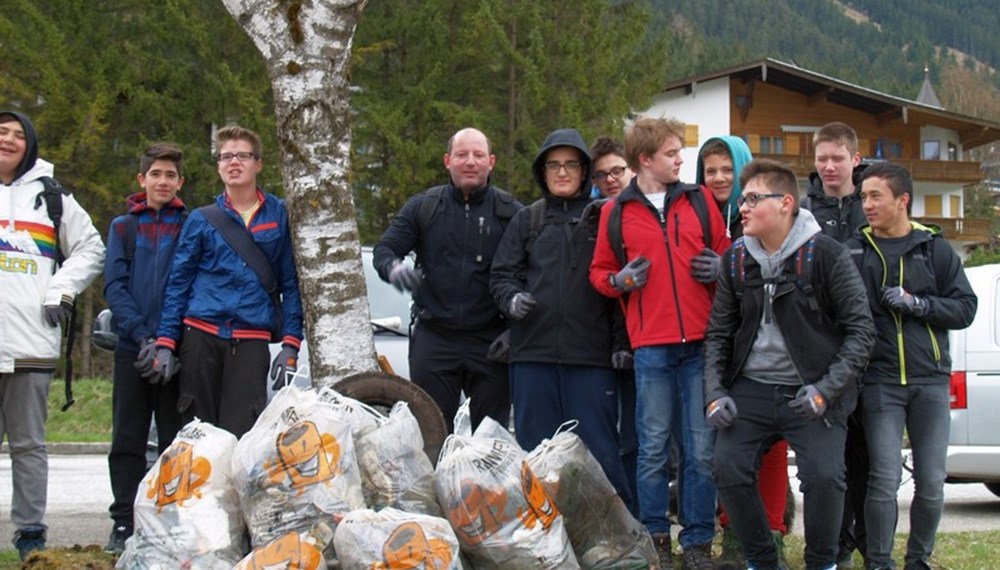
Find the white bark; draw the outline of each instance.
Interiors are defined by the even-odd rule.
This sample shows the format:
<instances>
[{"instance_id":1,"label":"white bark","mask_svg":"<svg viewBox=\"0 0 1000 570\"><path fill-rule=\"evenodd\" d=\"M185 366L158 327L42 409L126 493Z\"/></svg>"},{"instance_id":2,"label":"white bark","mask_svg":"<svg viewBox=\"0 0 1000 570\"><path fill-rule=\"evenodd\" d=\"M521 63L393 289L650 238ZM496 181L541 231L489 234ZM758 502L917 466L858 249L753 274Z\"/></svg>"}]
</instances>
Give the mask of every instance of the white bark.
<instances>
[{"instance_id":1,"label":"white bark","mask_svg":"<svg viewBox=\"0 0 1000 570\"><path fill-rule=\"evenodd\" d=\"M353 37L358 20L367 0L223 0L225 6L253 41L266 60L274 91L278 136L281 147L283 177L306 319L306 335L309 342L311 374L315 385L328 385L351 373L378 369L362 268L355 210L349 185L350 124L348 68Z\"/></svg>"}]
</instances>

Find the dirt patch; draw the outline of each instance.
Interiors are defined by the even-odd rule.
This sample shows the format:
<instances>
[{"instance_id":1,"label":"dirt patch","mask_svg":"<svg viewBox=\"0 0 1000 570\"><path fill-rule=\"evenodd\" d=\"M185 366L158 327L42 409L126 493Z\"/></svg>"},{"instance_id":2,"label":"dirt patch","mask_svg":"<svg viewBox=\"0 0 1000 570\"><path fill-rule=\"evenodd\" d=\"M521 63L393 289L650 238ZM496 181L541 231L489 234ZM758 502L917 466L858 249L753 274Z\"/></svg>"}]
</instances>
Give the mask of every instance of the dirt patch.
<instances>
[{"instance_id":1,"label":"dirt patch","mask_svg":"<svg viewBox=\"0 0 1000 570\"><path fill-rule=\"evenodd\" d=\"M115 559L112 555L105 553L101 547L94 545L83 547L77 545L69 548L58 548L35 552L28 556L22 566L22 570L114 570Z\"/></svg>"}]
</instances>

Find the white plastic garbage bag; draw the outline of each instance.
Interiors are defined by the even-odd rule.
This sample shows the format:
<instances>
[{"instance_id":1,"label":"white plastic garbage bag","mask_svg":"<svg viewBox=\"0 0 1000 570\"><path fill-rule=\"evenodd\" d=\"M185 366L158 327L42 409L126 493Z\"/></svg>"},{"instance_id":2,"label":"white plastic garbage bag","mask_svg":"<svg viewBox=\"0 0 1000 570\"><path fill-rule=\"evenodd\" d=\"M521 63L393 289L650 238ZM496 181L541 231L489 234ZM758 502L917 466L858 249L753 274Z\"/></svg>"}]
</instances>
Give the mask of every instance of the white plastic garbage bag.
<instances>
[{"instance_id":1,"label":"white plastic garbage bag","mask_svg":"<svg viewBox=\"0 0 1000 570\"><path fill-rule=\"evenodd\" d=\"M290 532L311 533L314 537L331 536L339 520L347 512L363 507L364 503L359 474L350 427L344 422L337 420L329 407L320 405L315 391L288 386L280 390L251 430L241 438L233 454L233 477L253 547L260 547ZM322 548L327 559L332 561L334 553L325 551L329 544L323 544Z\"/></svg>"},{"instance_id":2,"label":"white plastic garbage bag","mask_svg":"<svg viewBox=\"0 0 1000 570\"><path fill-rule=\"evenodd\" d=\"M640 522L633 517L605 475L602 468L578 436L568 431L563 431L544 441L528 455L526 460L548 494L559 508L572 546L582 568L589 570L640 570L648 568L657 562L656 552L651 537Z\"/></svg>"},{"instance_id":3,"label":"white plastic garbage bag","mask_svg":"<svg viewBox=\"0 0 1000 570\"><path fill-rule=\"evenodd\" d=\"M389 507L377 512L367 509L350 512L337 528L334 543L343 570L364 569L384 570L397 569L459 570L463 568L460 558L458 541L447 520L437 517L405 512Z\"/></svg>"},{"instance_id":4,"label":"white plastic garbage bag","mask_svg":"<svg viewBox=\"0 0 1000 570\"><path fill-rule=\"evenodd\" d=\"M452 435L445 441L435 474L435 486L439 502L453 528L463 550L477 570L521 568L566 570L579 567L568 540L559 511L524 460L525 454L507 430L487 416L481 423L473 437Z\"/></svg>"},{"instance_id":5,"label":"white plastic garbage bag","mask_svg":"<svg viewBox=\"0 0 1000 570\"><path fill-rule=\"evenodd\" d=\"M442 517L442 512L437 502L433 481L435 470L423 449L424 445L419 424L405 402L397 402L391 409L388 417L379 421L376 427L367 429L356 439L356 451L360 467L366 504L375 510L390 507L413 513L419 513Z\"/></svg>"},{"instance_id":6,"label":"white plastic garbage bag","mask_svg":"<svg viewBox=\"0 0 1000 570\"><path fill-rule=\"evenodd\" d=\"M378 426L380 421L384 420L386 416L370 406L358 400L343 395L329 387L323 387L318 392L319 403L330 408L336 418L347 423L350 427L356 443L361 434Z\"/></svg>"},{"instance_id":7,"label":"white plastic garbage bag","mask_svg":"<svg viewBox=\"0 0 1000 570\"><path fill-rule=\"evenodd\" d=\"M330 542L330 537L322 537L318 538L308 533L301 533L292 531L280 536L263 546L255 549L238 563L233 570L264 570L268 569L299 570L325 570L327 566L322 554L322 545Z\"/></svg>"},{"instance_id":8,"label":"white plastic garbage bag","mask_svg":"<svg viewBox=\"0 0 1000 570\"><path fill-rule=\"evenodd\" d=\"M135 534L127 541L125 551L115 567L133 570L160 570L188 568L229 570L246 552L243 522L238 509L238 501L231 479L231 458L237 439L226 431L196 419L182 428L171 445L163 453L140 484L134 505Z\"/></svg>"}]
</instances>

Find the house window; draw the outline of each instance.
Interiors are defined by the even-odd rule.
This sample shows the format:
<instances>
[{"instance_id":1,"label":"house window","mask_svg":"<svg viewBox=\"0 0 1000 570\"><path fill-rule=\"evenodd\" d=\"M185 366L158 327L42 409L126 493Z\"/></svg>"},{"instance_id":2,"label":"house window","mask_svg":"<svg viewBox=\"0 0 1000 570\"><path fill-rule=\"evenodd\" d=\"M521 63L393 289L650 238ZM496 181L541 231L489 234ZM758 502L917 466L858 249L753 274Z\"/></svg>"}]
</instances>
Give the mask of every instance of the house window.
<instances>
[{"instance_id":1,"label":"house window","mask_svg":"<svg viewBox=\"0 0 1000 570\"><path fill-rule=\"evenodd\" d=\"M784 138L780 136L760 136L760 153L765 154L785 154Z\"/></svg>"},{"instance_id":2,"label":"house window","mask_svg":"<svg viewBox=\"0 0 1000 570\"><path fill-rule=\"evenodd\" d=\"M950 217L955 218L960 218L964 217L961 207L961 197L953 195L949 197L950 209Z\"/></svg>"},{"instance_id":3,"label":"house window","mask_svg":"<svg viewBox=\"0 0 1000 570\"><path fill-rule=\"evenodd\" d=\"M940 160L941 150L940 140L928 140L927 141L923 141L922 154L921 156L922 160Z\"/></svg>"},{"instance_id":4,"label":"house window","mask_svg":"<svg viewBox=\"0 0 1000 570\"><path fill-rule=\"evenodd\" d=\"M957 146L953 143L949 142L947 146L948 152L948 161L957 161L958 159L957 150Z\"/></svg>"}]
</instances>

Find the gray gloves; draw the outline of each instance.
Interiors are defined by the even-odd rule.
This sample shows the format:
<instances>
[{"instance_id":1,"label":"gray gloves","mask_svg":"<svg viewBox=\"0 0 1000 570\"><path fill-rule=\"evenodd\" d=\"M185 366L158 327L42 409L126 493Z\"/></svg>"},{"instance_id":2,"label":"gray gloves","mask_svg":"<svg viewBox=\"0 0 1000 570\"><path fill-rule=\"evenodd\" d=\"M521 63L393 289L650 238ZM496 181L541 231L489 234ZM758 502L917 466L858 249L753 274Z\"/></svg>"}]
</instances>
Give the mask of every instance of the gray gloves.
<instances>
[{"instance_id":1,"label":"gray gloves","mask_svg":"<svg viewBox=\"0 0 1000 570\"><path fill-rule=\"evenodd\" d=\"M701 283L710 284L717 281L720 269L721 257L711 249L705 248L697 255L691 259L691 273L695 280Z\"/></svg>"},{"instance_id":2,"label":"gray gloves","mask_svg":"<svg viewBox=\"0 0 1000 570\"><path fill-rule=\"evenodd\" d=\"M900 286L883 288L881 301L884 306L898 313L905 315L912 315L918 317L922 317L929 311L929 304L927 299L913 295Z\"/></svg>"},{"instance_id":3,"label":"gray gloves","mask_svg":"<svg viewBox=\"0 0 1000 570\"><path fill-rule=\"evenodd\" d=\"M734 400L728 396L723 396L710 403L706 412L706 418L711 427L717 430L722 430L731 426L735 421L738 416L736 405Z\"/></svg>"},{"instance_id":4,"label":"gray gloves","mask_svg":"<svg viewBox=\"0 0 1000 570\"><path fill-rule=\"evenodd\" d=\"M610 284L615 288L623 292L627 292L642 288L647 282L650 263L646 258L639 256L630 261L615 275L610 278Z\"/></svg>"},{"instance_id":5,"label":"gray gloves","mask_svg":"<svg viewBox=\"0 0 1000 570\"><path fill-rule=\"evenodd\" d=\"M505 363L509 362L510 342L510 331L508 328L494 340L489 347L486 355L487 359L494 362Z\"/></svg>"},{"instance_id":6,"label":"gray gloves","mask_svg":"<svg viewBox=\"0 0 1000 570\"><path fill-rule=\"evenodd\" d=\"M143 341L134 366L142 376L148 379L153 370L154 360L156 353L155 339L150 338Z\"/></svg>"},{"instance_id":7,"label":"gray gloves","mask_svg":"<svg viewBox=\"0 0 1000 570\"><path fill-rule=\"evenodd\" d=\"M149 373L143 375L153 384L161 383L166 384L178 373L181 367L179 359L175 356L171 350L165 347L160 347L156 349L155 356L153 360L152 368Z\"/></svg>"},{"instance_id":8,"label":"gray gloves","mask_svg":"<svg viewBox=\"0 0 1000 570\"><path fill-rule=\"evenodd\" d=\"M798 414L809 419L818 419L822 417L827 409L828 405L826 399L818 389L813 385L806 385L799 389L794 399L790 401L788 405Z\"/></svg>"},{"instance_id":9,"label":"gray gloves","mask_svg":"<svg viewBox=\"0 0 1000 570\"><path fill-rule=\"evenodd\" d=\"M625 370L633 368L633 356L631 352L627 350L620 350L612 353L611 360L612 368L616 370Z\"/></svg>"},{"instance_id":10,"label":"gray gloves","mask_svg":"<svg viewBox=\"0 0 1000 570\"><path fill-rule=\"evenodd\" d=\"M290 346L283 346L273 362L271 367L270 376L273 382L272 387L273 390L278 390L287 384L286 378L288 373L294 373L297 369L298 349Z\"/></svg>"},{"instance_id":11,"label":"gray gloves","mask_svg":"<svg viewBox=\"0 0 1000 570\"><path fill-rule=\"evenodd\" d=\"M514 295L510 302L509 313L511 317L517 320L524 319L536 305L536 301L530 293L521 292Z\"/></svg>"},{"instance_id":12,"label":"gray gloves","mask_svg":"<svg viewBox=\"0 0 1000 570\"><path fill-rule=\"evenodd\" d=\"M390 283L398 290L402 292L413 292L419 285L422 278L419 272L415 269L408 266L400 260L396 260L390 270L388 278Z\"/></svg>"},{"instance_id":13,"label":"gray gloves","mask_svg":"<svg viewBox=\"0 0 1000 570\"><path fill-rule=\"evenodd\" d=\"M61 321L68 319L72 311L72 305L61 303L58 305L44 305L44 320L52 327L57 327Z\"/></svg>"}]
</instances>

